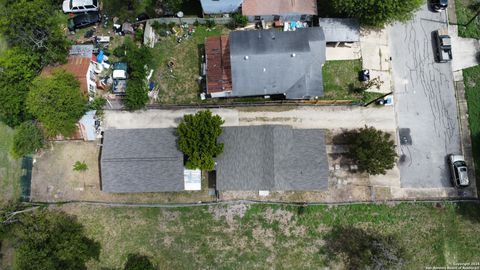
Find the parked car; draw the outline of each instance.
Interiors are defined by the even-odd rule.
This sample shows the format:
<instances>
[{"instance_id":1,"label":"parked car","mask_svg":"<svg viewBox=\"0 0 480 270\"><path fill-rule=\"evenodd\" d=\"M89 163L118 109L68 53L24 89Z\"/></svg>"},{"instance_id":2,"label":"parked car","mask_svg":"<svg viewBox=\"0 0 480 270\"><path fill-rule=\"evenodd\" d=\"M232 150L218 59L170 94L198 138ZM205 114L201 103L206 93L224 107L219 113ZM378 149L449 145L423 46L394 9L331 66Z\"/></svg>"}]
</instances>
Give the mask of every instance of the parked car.
<instances>
[{"instance_id":1,"label":"parked car","mask_svg":"<svg viewBox=\"0 0 480 270\"><path fill-rule=\"evenodd\" d=\"M117 62L113 64L113 72L112 76L113 80L113 85L112 92L117 95L121 96L126 94L127 81L128 77L127 68L127 63L123 62Z\"/></svg>"},{"instance_id":2,"label":"parked car","mask_svg":"<svg viewBox=\"0 0 480 270\"><path fill-rule=\"evenodd\" d=\"M449 164L451 173L452 181L455 187L460 188L464 187L468 187L470 183L469 180L468 175L468 171L466 163L463 156L461 155L457 155L453 154L449 156Z\"/></svg>"},{"instance_id":3,"label":"parked car","mask_svg":"<svg viewBox=\"0 0 480 270\"><path fill-rule=\"evenodd\" d=\"M431 2L430 2L432 10L437 11L437 12L445 10L448 6L448 0L431 0Z\"/></svg>"},{"instance_id":4,"label":"parked car","mask_svg":"<svg viewBox=\"0 0 480 270\"><path fill-rule=\"evenodd\" d=\"M435 48L435 52L436 60L439 62L443 63L448 62L452 60L452 50L451 45L452 45L450 36L448 35L448 31L445 29L439 29L441 30L434 31L433 36L434 36Z\"/></svg>"},{"instance_id":5,"label":"parked car","mask_svg":"<svg viewBox=\"0 0 480 270\"><path fill-rule=\"evenodd\" d=\"M74 31L77 29L91 25L101 21L101 16L98 12L94 11L96 12L90 12L82 14L79 14L73 17L68 19L68 27L69 31Z\"/></svg>"},{"instance_id":6,"label":"parked car","mask_svg":"<svg viewBox=\"0 0 480 270\"><path fill-rule=\"evenodd\" d=\"M98 0L64 0L63 3L62 8L64 13L80 13L92 11L99 11Z\"/></svg>"}]
</instances>

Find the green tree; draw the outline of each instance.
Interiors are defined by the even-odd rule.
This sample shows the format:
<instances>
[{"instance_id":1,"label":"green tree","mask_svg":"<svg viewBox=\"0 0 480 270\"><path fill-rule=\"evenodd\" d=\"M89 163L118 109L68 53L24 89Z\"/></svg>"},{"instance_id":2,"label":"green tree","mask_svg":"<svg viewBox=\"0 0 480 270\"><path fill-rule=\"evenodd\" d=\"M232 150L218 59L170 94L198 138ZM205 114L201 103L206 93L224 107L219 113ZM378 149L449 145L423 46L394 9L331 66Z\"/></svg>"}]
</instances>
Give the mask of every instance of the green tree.
<instances>
[{"instance_id":1,"label":"green tree","mask_svg":"<svg viewBox=\"0 0 480 270\"><path fill-rule=\"evenodd\" d=\"M16 128L15 133L13 137L13 143L11 151L12 155L16 158L22 157L22 156L34 153L43 146L44 138L41 130L37 126L36 124L30 121L28 121L23 123Z\"/></svg>"},{"instance_id":2,"label":"green tree","mask_svg":"<svg viewBox=\"0 0 480 270\"><path fill-rule=\"evenodd\" d=\"M136 110L144 108L149 99L148 95L148 91L146 83L144 80L136 79L132 79L128 81L126 90L126 94L123 100L125 107L129 110Z\"/></svg>"},{"instance_id":3,"label":"green tree","mask_svg":"<svg viewBox=\"0 0 480 270\"><path fill-rule=\"evenodd\" d=\"M186 167L190 169L198 169L210 171L214 170L215 164L214 158L222 153L225 145L217 142L217 138L221 135L222 131L221 126L224 122L220 116L216 115L212 115L211 111L206 110L204 111L200 111L193 115L189 114L185 115L182 121L177 128L178 144L180 149L184 154L186 158Z\"/></svg>"},{"instance_id":4,"label":"green tree","mask_svg":"<svg viewBox=\"0 0 480 270\"><path fill-rule=\"evenodd\" d=\"M25 107L25 102L29 89L29 85L40 69L39 58L36 54L16 47L14 47L3 52L0 56L0 119L8 125L13 127L19 124L28 118L28 117Z\"/></svg>"},{"instance_id":5,"label":"green tree","mask_svg":"<svg viewBox=\"0 0 480 270\"><path fill-rule=\"evenodd\" d=\"M147 74L147 69L152 63L152 57L150 49L144 46L137 48L131 39L127 39L125 43L126 54L123 59L128 63L129 75L129 79L127 83L126 94L123 101L125 106L128 110L137 110L143 108L149 100L148 95L148 91L146 78Z\"/></svg>"},{"instance_id":6,"label":"green tree","mask_svg":"<svg viewBox=\"0 0 480 270\"><path fill-rule=\"evenodd\" d=\"M126 264L125 262L124 270L154 270L156 269L152 263L147 256L142 255L138 254L129 254L127 260Z\"/></svg>"},{"instance_id":7,"label":"green tree","mask_svg":"<svg viewBox=\"0 0 480 270\"><path fill-rule=\"evenodd\" d=\"M15 263L17 269L41 270L45 269L60 270L70 270L86 269L85 263L91 259L98 259L100 252L100 245L96 242L86 237L84 229L82 225L76 221L74 217L58 211L50 211L46 209L39 209L33 212L19 216L19 222L13 225L12 231L14 236L19 244L16 250Z\"/></svg>"},{"instance_id":8,"label":"green tree","mask_svg":"<svg viewBox=\"0 0 480 270\"><path fill-rule=\"evenodd\" d=\"M85 110L87 102L86 98L81 93L79 83L72 74L67 73L63 70L56 70L52 75L47 77L43 76L39 76L32 82L32 86L27 98L27 105L28 111L42 123L48 136L53 136L59 134L66 136L70 136L74 132L76 123L83 114Z\"/></svg>"},{"instance_id":9,"label":"green tree","mask_svg":"<svg viewBox=\"0 0 480 270\"><path fill-rule=\"evenodd\" d=\"M4 5L0 9L0 31L5 37L8 43L12 46L17 46L29 52L39 53L41 60L41 66L57 62L63 62L66 58L69 46L70 45L65 36L61 25L64 20L63 16L57 16L60 11L57 6L53 5L51 0L25 0L7 1L3 0L0 5Z\"/></svg>"},{"instance_id":10,"label":"green tree","mask_svg":"<svg viewBox=\"0 0 480 270\"><path fill-rule=\"evenodd\" d=\"M359 269L402 269L405 265L405 252L403 248L398 245L398 241L392 236L386 236L382 235L377 232L372 232L353 227L336 227L324 237L325 243L322 251L325 255L326 261L332 261L341 258L345 261L345 268L354 270Z\"/></svg>"},{"instance_id":11,"label":"green tree","mask_svg":"<svg viewBox=\"0 0 480 270\"><path fill-rule=\"evenodd\" d=\"M365 171L372 175L385 174L387 169L388 170L394 167L397 156L394 142L391 138L390 134L377 130L373 127L369 127L365 126L365 128L361 128L352 132L350 135L350 144L349 156L357 162L360 171Z\"/></svg>"},{"instance_id":12,"label":"green tree","mask_svg":"<svg viewBox=\"0 0 480 270\"><path fill-rule=\"evenodd\" d=\"M362 25L377 27L382 27L386 24L396 21L404 21L411 18L412 14L425 2L422 0L408 0L404 1L392 0L332 0L332 5L336 13L338 13L346 17L358 18Z\"/></svg>"},{"instance_id":13,"label":"green tree","mask_svg":"<svg viewBox=\"0 0 480 270\"><path fill-rule=\"evenodd\" d=\"M185 1L186 0L164 0L165 5L169 11L176 12L181 11L183 5Z\"/></svg>"}]
</instances>

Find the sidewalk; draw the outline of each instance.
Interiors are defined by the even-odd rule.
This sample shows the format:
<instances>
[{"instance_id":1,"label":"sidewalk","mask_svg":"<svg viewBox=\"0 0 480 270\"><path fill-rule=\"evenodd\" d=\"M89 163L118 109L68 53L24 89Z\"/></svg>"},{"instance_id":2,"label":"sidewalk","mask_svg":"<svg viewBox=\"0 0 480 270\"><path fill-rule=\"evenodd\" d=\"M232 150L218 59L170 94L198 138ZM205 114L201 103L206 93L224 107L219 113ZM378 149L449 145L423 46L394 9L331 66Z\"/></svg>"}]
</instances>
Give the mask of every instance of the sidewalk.
<instances>
[{"instance_id":1,"label":"sidewalk","mask_svg":"<svg viewBox=\"0 0 480 270\"><path fill-rule=\"evenodd\" d=\"M453 55L452 64L452 70L457 71L478 65L479 63L478 56L480 52L480 41L472 38L463 38L458 36L458 25L449 25L449 33L452 39L452 57Z\"/></svg>"},{"instance_id":2,"label":"sidewalk","mask_svg":"<svg viewBox=\"0 0 480 270\"><path fill-rule=\"evenodd\" d=\"M379 90L375 87L366 91L386 93L392 92L392 83L390 59L391 54L390 53L388 32L386 28L378 31L361 29L360 43L362 55L362 65L364 69L370 70L370 79L379 78L383 82Z\"/></svg>"}]
</instances>

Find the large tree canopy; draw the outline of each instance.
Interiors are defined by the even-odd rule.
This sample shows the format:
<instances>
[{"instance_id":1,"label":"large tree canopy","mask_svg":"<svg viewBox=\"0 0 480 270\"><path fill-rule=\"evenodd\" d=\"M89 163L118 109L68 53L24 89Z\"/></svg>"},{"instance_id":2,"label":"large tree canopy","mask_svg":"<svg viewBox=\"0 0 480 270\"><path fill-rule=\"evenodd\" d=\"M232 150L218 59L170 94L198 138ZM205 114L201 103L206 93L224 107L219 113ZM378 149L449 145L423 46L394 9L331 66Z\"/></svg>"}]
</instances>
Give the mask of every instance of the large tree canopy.
<instances>
[{"instance_id":1,"label":"large tree canopy","mask_svg":"<svg viewBox=\"0 0 480 270\"><path fill-rule=\"evenodd\" d=\"M8 125L13 127L19 124L26 119L25 100L29 89L29 85L40 69L39 57L35 54L16 47L7 50L0 55L0 119Z\"/></svg>"},{"instance_id":2,"label":"large tree canopy","mask_svg":"<svg viewBox=\"0 0 480 270\"><path fill-rule=\"evenodd\" d=\"M32 82L32 86L27 98L27 105L28 111L40 121L43 125L47 134L53 136L59 134L67 136L71 135L75 129L75 124L83 114L86 108L87 100L81 93L78 80L73 75L61 70L57 70L50 76L39 76Z\"/></svg>"},{"instance_id":3,"label":"large tree canopy","mask_svg":"<svg viewBox=\"0 0 480 270\"><path fill-rule=\"evenodd\" d=\"M68 52L69 44L62 30L61 25L63 20L62 16L57 16L60 11L58 7L54 5L52 0L2 0L0 3L0 31L5 37L8 43L12 46L18 46L26 50L38 53L41 57L41 66L53 63L64 61Z\"/></svg>"},{"instance_id":4,"label":"large tree canopy","mask_svg":"<svg viewBox=\"0 0 480 270\"><path fill-rule=\"evenodd\" d=\"M60 270L70 270L86 269L85 263L91 259L98 259L100 252L100 245L85 236L83 226L77 222L75 218L62 212L52 211L44 209L29 213L25 213L20 216L20 222L12 224L13 237L17 239L19 244L15 254L15 265L17 269L41 270L45 269Z\"/></svg>"},{"instance_id":5,"label":"large tree canopy","mask_svg":"<svg viewBox=\"0 0 480 270\"><path fill-rule=\"evenodd\" d=\"M192 169L198 169L210 171L214 170L215 164L214 157L222 153L224 147L223 143L218 143L217 138L222 132L221 126L224 122L220 116L214 115L208 110L198 112L194 115L185 115L183 120L177 128L178 144L180 149L187 158L186 167Z\"/></svg>"},{"instance_id":6,"label":"large tree canopy","mask_svg":"<svg viewBox=\"0 0 480 270\"><path fill-rule=\"evenodd\" d=\"M332 0L332 5L336 12L347 17L358 18L363 25L377 27L382 27L386 24L399 20L402 21L410 18L414 11L418 9L424 2L423 0L405 0L403 1L393 0Z\"/></svg>"},{"instance_id":7,"label":"large tree canopy","mask_svg":"<svg viewBox=\"0 0 480 270\"><path fill-rule=\"evenodd\" d=\"M385 174L386 170L393 169L397 155L394 142L391 138L390 134L377 130L373 127L366 127L355 131L350 134L351 138L351 144L349 153L350 157L356 161L360 171L365 171L372 175Z\"/></svg>"}]
</instances>

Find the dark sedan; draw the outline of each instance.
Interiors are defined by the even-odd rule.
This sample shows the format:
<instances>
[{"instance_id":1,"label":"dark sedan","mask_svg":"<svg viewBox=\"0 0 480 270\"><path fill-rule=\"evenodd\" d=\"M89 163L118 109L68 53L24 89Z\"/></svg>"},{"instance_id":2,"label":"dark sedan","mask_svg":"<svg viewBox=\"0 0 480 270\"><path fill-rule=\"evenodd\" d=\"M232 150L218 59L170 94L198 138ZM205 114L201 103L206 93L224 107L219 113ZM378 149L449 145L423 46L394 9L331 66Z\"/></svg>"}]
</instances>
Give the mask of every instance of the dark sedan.
<instances>
[{"instance_id":1,"label":"dark sedan","mask_svg":"<svg viewBox=\"0 0 480 270\"><path fill-rule=\"evenodd\" d=\"M431 0L431 7L433 10L438 12L444 10L448 7L448 0Z\"/></svg>"},{"instance_id":2,"label":"dark sedan","mask_svg":"<svg viewBox=\"0 0 480 270\"><path fill-rule=\"evenodd\" d=\"M68 20L68 27L69 31L74 31L77 29L84 27L100 22L101 18L99 12L93 11L95 12L90 12L76 15Z\"/></svg>"}]
</instances>

